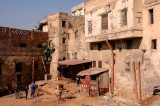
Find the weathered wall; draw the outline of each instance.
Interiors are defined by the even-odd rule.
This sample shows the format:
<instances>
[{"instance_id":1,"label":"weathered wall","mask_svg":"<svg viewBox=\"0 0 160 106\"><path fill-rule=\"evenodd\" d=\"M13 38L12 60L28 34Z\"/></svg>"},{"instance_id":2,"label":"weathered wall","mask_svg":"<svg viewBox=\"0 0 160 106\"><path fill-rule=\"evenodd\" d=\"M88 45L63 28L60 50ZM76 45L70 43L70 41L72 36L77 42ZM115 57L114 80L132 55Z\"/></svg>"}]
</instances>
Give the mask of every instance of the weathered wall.
<instances>
[{"instance_id":1,"label":"weathered wall","mask_svg":"<svg viewBox=\"0 0 160 106\"><path fill-rule=\"evenodd\" d=\"M58 73L57 69L58 61L61 61L67 59L73 59L72 54L76 52L79 59L84 59L86 55L89 55L85 52L86 48L84 37L84 17L68 16L68 14L66 13L56 13L48 16L49 35L49 39L51 42L50 44L54 43L56 51L52 54L52 60L51 65L50 72L53 76L53 78L57 78L59 73ZM74 37L75 31L78 31L76 39L75 37ZM63 22L65 21L65 26L63 26ZM75 45L79 45L79 49L77 46ZM77 49L75 49L71 48L73 47ZM65 38L65 42L64 40Z\"/></svg>"},{"instance_id":2,"label":"weathered wall","mask_svg":"<svg viewBox=\"0 0 160 106\"><path fill-rule=\"evenodd\" d=\"M71 9L72 15L73 16L80 16L85 14L85 8L84 7L85 3L82 3L76 6Z\"/></svg>"},{"instance_id":3,"label":"weathered wall","mask_svg":"<svg viewBox=\"0 0 160 106\"><path fill-rule=\"evenodd\" d=\"M143 48L146 52L145 53L146 61L145 59L146 64L143 65L144 72L143 75L147 76L142 80L145 80L144 85L145 85L153 80L154 80L159 77L160 77L160 71L159 73L160 67L159 68L160 63L160 59L158 58L160 54L159 51L160 53L160 44L159 46L160 38L159 36L160 32L159 28L160 20L159 22L160 18L160 14L157 13L160 11L160 7L159 0L157 2L153 2L153 4L145 4L144 6L145 8L143 10L143 30L144 28L143 33L143 41L142 39L143 44ZM150 22L150 18L149 11L150 9L154 9L153 10L154 23L152 25ZM157 48L155 49L152 48L152 40L155 39L157 40ZM153 1L155 0L151 0Z\"/></svg>"},{"instance_id":4,"label":"weathered wall","mask_svg":"<svg viewBox=\"0 0 160 106\"><path fill-rule=\"evenodd\" d=\"M69 32L68 47L69 59L78 59L82 60L84 59L88 60L89 58L89 43L86 43L85 40L85 36L84 32L85 33L84 29L84 25L81 26L76 28L73 28L69 29L68 34Z\"/></svg>"},{"instance_id":5,"label":"weathered wall","mask_svg":"<svg viewBox=\"0 0 160 106\"><path fill-rule=\"evenodd\" d=\"M20 75L21 80L21 84L19 85L27 85L31 83L32 81L32 57L35 57L35 72L34 79L35 81L39 80L43 80L44 78L45 71L44 71L42 62L41 58L43 49L40 45L48 39L47 33L44 33L32 31L17 29L10 28L4 27L0 27L0 63L1 67L0 78L0 96L5 95L3 94L8 93L9 90L15 90L18 85L17 76ZM16 72L16 63L22 63L22 71L20 72ZM45 72L48 73L48 72L49 71Z\"/></svg>"},{"instance_id":6,"label":"weathered wall","mask_svg":"<svg viewBox=\"0 0 160 106\"><path fill-rule=\"evenodd\" d=\"M141 3L131 0L127 1L127 0L115 0L108 1L102 0L98 1L96 0L92 0L85 3L86 12L85 17L85 34L86 40L87 42L102 41L105 39L111 40L116 39L131 38L138 37L142 37L142 30L141 28L142 24L137 22L137 21L136 16L137 18L140 13L140 19L142 14L141 15L142 10L141 7ZM108 14L108 29L104 30L101 29L101 20L102 22L101 15ZM121 12L123 9L127 9L127 25L121 25ZM88 21L92 21L92 33L89 33L88 30ZM137 7L134 6L136 5ZM134 21L135 19L136 21Z\"/></svg>"},{"instance_id":7,"label":"weathered wall","mask_svg":"<svg viewBox=\"0 0 160 106\"><path fill-rule=\"evenodd\" d=\"M113 48L113 42L115 46L114 54L115 52L115 88L121 88L122 95L135 99L133 91L133 77L132 62L136 62L136 71L137 69L138 60L142 63L145 58L144 53L141 49L142 49L142 39L143 35L142 30L142 5L141 1L131 0L109 0L111 1L103 0L91 0L87 2L86 2L85 6L86 10L85 19L85 37L87 42L90 42L90 60L92 60L96 61L96 67L100 66L99 65L99 61L102 61L102 66L103 68L108 67L111 69L112 61L112 55L110 50L105 42L105 40L109 40L110 43ZM101 29L101 15L106 14L108 13L108 29L104 30ZM120 24L121 20L121 11L126 8L127 10L127 25L123 25L123 26ZM92 33L88 33L88 21L92 21ZM128 41L132 44L128 44L132 47L129 49L127 49L127 41ZM102 47L99 51L98 49L98 44L102 42Z\"/></svg>"}]
</instances>

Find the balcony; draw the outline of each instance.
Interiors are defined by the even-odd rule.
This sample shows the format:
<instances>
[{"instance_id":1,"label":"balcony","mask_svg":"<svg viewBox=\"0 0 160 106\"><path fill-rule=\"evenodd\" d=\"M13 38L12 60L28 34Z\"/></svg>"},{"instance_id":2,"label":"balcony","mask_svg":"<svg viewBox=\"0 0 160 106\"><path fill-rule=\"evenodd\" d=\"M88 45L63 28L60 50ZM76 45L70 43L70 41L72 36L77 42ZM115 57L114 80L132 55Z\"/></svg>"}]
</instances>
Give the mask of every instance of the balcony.
<instances>
[{"instance_id":1,"label":"balcony","mask_svg":"<svg viewBox=\"0 0 160 106\"><path fill-rule=\"evenodd\" d=\"M141 29L128 29L130 30L116 31L118 32L105 33L105 32L101 34L94 36L85 37L86 42L98 42L108 40L112 40L127 39L138 38L142 38L143 36L143 30Z\"/></svg>"}]
</instances>

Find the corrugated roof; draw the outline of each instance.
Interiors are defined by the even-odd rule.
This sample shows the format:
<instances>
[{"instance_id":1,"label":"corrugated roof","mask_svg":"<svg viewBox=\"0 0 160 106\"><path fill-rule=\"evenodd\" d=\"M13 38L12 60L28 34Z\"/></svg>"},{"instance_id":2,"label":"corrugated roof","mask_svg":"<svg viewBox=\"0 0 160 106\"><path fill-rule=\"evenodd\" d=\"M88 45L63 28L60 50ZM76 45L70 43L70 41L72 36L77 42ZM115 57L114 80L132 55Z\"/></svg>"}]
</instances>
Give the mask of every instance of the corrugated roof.
<instances>
[{"instance_id":1,"label":"corrugated roof","mask_svg":"<svg viewBox=\"0 0 160 106\"><path fill-rule=\"evenodd\" d=\"M80 64L89 63L93 61L85 60L67 60L58 62L60 65L76 65Z\"/></svg>"},{"instance_id":2,"label":"corrugated roof","mask_svg":"<svg viewBox=\"0 0 160 106\"><path fill-rule=\"evenodd\" d=\"M90 75L94 75L110 70L107 68L91 68L86 70L85 70L78 73L77 75L82 76Z\"/></svg>"}]
</instances>

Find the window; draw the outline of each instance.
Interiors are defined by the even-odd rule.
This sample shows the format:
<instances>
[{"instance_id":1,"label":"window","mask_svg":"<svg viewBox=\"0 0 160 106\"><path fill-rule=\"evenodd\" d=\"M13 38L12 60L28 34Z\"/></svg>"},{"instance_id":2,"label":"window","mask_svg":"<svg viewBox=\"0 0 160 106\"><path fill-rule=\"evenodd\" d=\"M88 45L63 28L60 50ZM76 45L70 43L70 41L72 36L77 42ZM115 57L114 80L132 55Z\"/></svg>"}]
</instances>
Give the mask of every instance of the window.
<instances>
[{"instance_id":1,"label":"window","mask_svg":"<svg viewBox=\"0 0 160 106\"><path fill-rule=\"evenodd\" d=\"M88 33L92 33L92 21L88 21Z\"/></svg>"},{"instance_id":2,"label":"window","mask_svg":"<svg viewBox=\"0 0 160 106\"><path fill-rule=\"evenodd\" d=\"M75 39L78 35L78 31L76 29L75 34Z\"/></svg>"},{"instance_id":3,"label":"window","mask_svg":"<svg viewBox=\"0 0 160 106\"><path fill-rule=\"evenodd\" d=\"M25 49L26 45L27 44L20 44L20 47L24 47Z\"/></svg>"},{"instance_id":4,"label":"window","mask_svg":"<svg viewBox=\"0 0 160 106\"><path fill-rule=\"evenodd\" d=\"M157 39L153 39L152 42L152 49L157 49Z\"/></svg>"},{"instance_id":5,"label":"window","mask_svg":"<svg viewBox=\"0 0 160 106\"><path fill-rule=\"evenodd\" d=\"M96 61L93 61L93 68L96 67Z\"/></svg>"},{"instance_id":6,"label":"window","mask_svg":"<svg viewBox=\"0 0 160 106\"><path fill-rule=\"evenodd\" d=\"M15 71L18 72L22 72L22 63L16 63L15 66Z\"/></svg>"},{"instance_id":7,"label":"window","mask_svg":"<svg viewBox=\"0 0 160 106\"><path fill-rule=\"evenodd\" d=\"M151 20L149 20L151 25L152 24L154 23L154 18L153 9L150 9L149 12L149 17L150 15L149 19Z\"/></svg>"},{"instance_id":8,"label":"window","mask_svg":"<svg viewBox=\"0 0 160 106\"><path fill-rule=\"evenodd\" d=\"M128 40L126 41L127 47L127 49L132 49L132 40Z\"/></svg>"},{"instance_id":9,"label":"window","mask_svg":"<svg viewBox=\"0 0 160 106\"><path fill-rule=\"evenodd\" d=\"M42 45L40 44L36 46L39 48L42 48Z\"/></svg>"},{"instance_id":10,"label":"window","mask_svg":"<svg viewBox=\"0 0 160 106\"><path fill-rule=\"evenodd\" d=\"M99 43L98 45L98 49L99 51L102 50L102 43Z\"/></svg>"},{"instance_id":11,"label":"window","mask_svg":"<svg viewBox=\"0 0 160 106\"><path fill-rule=\"evenodd\" d=\"M0 63L0 76L2 73L2 63Z\"/></svg>"},{"instance_id":12,"label":"window","mask_svg":"<svg viewBox=\"0 0 160 106\"><path fill-rule=\"evenodd\" d=\"M98 68L102 68L102 61L98 61Z\"/></svg>"},{"instance_id":13,"label":"window","mask_svg":"<svg viewBox=\"0 0 160 106\"><path fill-rule=\"evenodd\" d=\"M101 29L103 30L108 29L108 14L104 14L106 15L102 15L101 18Z\"/></svg>"},{"instance_id":14,"label":"window","mask_svg":"<svg viewBox=\"0 0 160 106\"><path fill-rule=\"evenodd\" d=\"M66 38L62 38L62 43L65 44Z\"/></svg>"},{"instance_id":15,"label":"window","mask_svg":"<svg viewBox=\"0 0 160 106\"><path fill-rule=\"evenodd\" d=\"M66 28L66 21L62 21L62 27L65 28Z\"/></svg>"},{"instance_id":16,"label":"window","mask_svg":"<svg viewBox=\"0 0 160 106\"><path fill-rule=\"evenodd\" d=\"M121 23L120 23L123 27L123 25L127 25L127 9L123 9L121 12Z\"/></svg>"},{"instance_id":17,"label":"window","mask_svg":"<svg viewBox=\"0 0 160 106\"><path fill-rule=\"evenodd\" d=\"M63 57L63 60L66 60L66 57Z\"/></svg>"}]
</instances>

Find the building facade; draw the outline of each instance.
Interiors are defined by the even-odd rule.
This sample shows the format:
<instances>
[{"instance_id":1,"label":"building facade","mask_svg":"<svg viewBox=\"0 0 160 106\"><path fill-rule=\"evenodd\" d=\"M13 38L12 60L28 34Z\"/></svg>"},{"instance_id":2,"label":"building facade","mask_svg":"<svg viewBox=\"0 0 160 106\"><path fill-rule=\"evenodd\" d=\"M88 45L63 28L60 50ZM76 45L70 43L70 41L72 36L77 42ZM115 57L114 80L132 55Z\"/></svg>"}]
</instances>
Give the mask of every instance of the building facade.
<instances>
[{"instance_id":1,"label":"building facade","mask_svg":"<svg viewBox=\"0 0 160 106\"><path fill-rule=\"evenodd\" d=\"M32 77L34 77L34 81L41 80L45 79L44 78L45 70L44 72L43 64L41 59L42 53L42 44L43 42L47 42L48 37L48 33L40 32L25 30L18 29L5 27L0 27L0 96L4 95L5 94L9 92L7 91L12 91L21 86L28 85L32 82ZM33 56L34 58L34 76L32 71L33 69Z\"/></svg>"},{"instance_id":2,"label":"building facade","mask_svg":"<svg viewBox=\"0 0 160 106\"><path fill-rule=\"evenodd\" d=\"M136 66L137 67L139 60L142 64L143 63L144 51L143 53L141 41L142 41L143 36L142 19L142 6L143 4L141 0L89 0L89 1L85 3L85 39L90 45L90 60L92 60L96 61L95 66L99 68L110 68L111 70L112 62L112 56L111 51L106 43L106 40L108 40L113 50L114 54L114 64L115 70L114 74L115 76L114 80L115 79L114 83L116 88L120 88L123 93L125 93L125 97L131 96L129 97L134 97L133 89L134 87L133 75L132 68L132 63L135 62Z\"/></svg>"}]
</instances>

